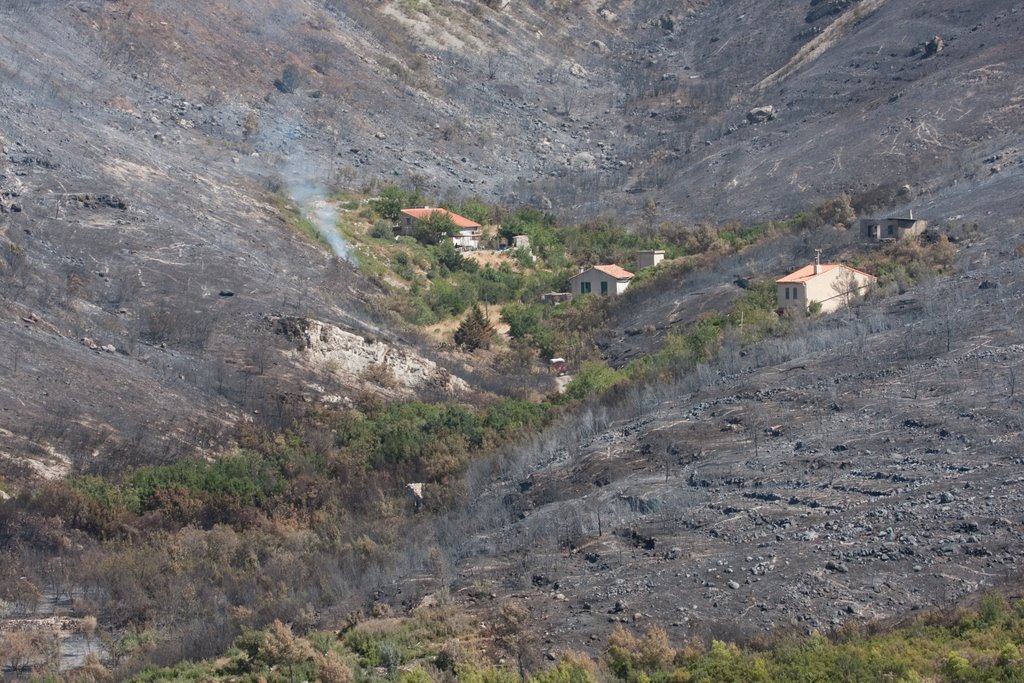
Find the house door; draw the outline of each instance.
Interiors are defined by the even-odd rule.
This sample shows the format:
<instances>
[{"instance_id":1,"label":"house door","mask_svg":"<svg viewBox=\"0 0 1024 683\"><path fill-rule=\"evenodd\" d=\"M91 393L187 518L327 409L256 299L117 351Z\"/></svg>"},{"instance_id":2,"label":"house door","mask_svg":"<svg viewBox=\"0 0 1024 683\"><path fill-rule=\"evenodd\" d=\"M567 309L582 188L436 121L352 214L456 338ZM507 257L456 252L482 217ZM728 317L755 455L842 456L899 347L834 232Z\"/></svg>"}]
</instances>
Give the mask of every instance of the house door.
<instances>
[{"instance_id":1,"label":"house door","mask_svg":"<svg viewBox=\"0 0 1024 683\"><path fill-rule=\"evenodd\" d=\"M608 282L603 280L600 284L600 290L602 295L607 295L608 293Z\"/></svg>"}]
</instances>

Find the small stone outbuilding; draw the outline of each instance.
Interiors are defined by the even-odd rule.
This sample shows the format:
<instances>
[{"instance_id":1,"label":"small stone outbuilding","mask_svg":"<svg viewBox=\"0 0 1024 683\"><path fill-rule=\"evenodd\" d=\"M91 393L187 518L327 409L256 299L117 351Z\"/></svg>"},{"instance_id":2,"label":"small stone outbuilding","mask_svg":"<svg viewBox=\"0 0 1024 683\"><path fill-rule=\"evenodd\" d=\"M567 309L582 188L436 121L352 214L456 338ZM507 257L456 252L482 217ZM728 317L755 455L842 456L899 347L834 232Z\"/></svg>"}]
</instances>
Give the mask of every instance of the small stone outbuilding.
<instances>
[{"instance_id":1,"label":"small stone outbuilding","mask_svg":"<svg viewBox=\"0 0 1024 683\"><path fill-rule=\"evenodd\" d=\"M640 270L647 268L656 266L664 260L665 256L665 250L642 250L637 252L637 268Z\"/></svg>"},{"instance_id":2,"label":"small stone outbuilding","mask_svg":"<svg viewBox=\"0 0 1024 683\"><path fill-rule=\"evenodd\" d=\"M874 241L897 240L922 234L926 229L928 224L926 220L913 218L912 214L908 217L866 218L858 220L859 232L862 240Z\"/></svg>"}]
</instances>

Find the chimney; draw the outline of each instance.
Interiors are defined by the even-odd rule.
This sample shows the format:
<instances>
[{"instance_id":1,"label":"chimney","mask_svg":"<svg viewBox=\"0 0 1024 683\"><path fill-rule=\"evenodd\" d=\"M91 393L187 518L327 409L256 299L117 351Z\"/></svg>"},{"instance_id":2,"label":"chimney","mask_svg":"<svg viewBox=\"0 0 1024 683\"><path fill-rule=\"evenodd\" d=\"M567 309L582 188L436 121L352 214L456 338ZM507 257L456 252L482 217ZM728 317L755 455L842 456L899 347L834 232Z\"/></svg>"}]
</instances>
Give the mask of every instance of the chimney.
<instances>
[{"instance_id":1,"label":"chimney","mask_svg":"<svg viewBox=\"0 0 1024 683\"><path fill-rule=\"evenodd\" d=\"M815 249L815 261L814 265L813 272L816 275L820 273L820 261L821 249Z\"/></svg>"}]
</instances>

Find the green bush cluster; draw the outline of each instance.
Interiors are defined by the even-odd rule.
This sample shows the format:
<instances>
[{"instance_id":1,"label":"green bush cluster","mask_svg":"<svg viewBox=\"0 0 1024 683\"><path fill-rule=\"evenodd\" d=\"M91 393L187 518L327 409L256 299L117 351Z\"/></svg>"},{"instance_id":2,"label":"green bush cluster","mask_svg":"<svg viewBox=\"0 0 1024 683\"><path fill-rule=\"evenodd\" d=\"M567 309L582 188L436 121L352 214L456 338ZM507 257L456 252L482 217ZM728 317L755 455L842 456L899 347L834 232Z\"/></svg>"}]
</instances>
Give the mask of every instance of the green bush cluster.
<instances>
[{"instance_id":1,"label":"green bush cluster","mask_svg":"<svg viewBox=\"0 0 1024 683\"><path fill-rule=\"evenodd\" d=\"M247 437L243 450L212 460L184 460L170 465L142 467L125 472L117 483L92 475L73 476L36 491L27 503L28 510L45 514L54 509L65 510L66 524L102 538L120 537L142 517L155 527L178 528L192 524L207 529L222 523L245 529L263 518L306 516L329 505L345 506L360 479L378 473L394 475L405 481L447 481L460 473L475 453L513 439L524 430L538 430L551 416L551 405L507 398L479 411L457 405L412 401L311 417L309 425L300 423L290 435ZM326 451L310 446L315 431L333 437L332 448Z\"/></svg>"},{"instance_id":2,"label":"green bush cluster","mask_svg":"<svg viewBox=\"0 0 1024 683\"><path fill-rule=\"evenodd\" d=\"M377 214L386 219L394 221L398 220L401 214L401 210L406 208L422 206L424 202L422 195L416 190L404 190L397 186L392 185L382 189L378 198L370 201L370 205Z\"/></svg>"},{"instance_id":3,"label":"green bush cluster","mask_svg":"<svg viewBox=\"0 0 1024 683\"><path fill-rule=\"evenodd\" d=\"M808 681L835 682L914 681L989 682L1019 683L1024 680L1024 600L1011 609L999 593L984 595L977 612L963 612L951 621L940 615L930 615L908 627L870 637L856 627L831 639L817 633L805 638L788 639L770 648L746 649L714 639L708 648L699 643L677 650L673 650L657 625L640 639L620 628L610 638L606 654L607 669L618 679L632 683L653 681L727 683Z\"/></svg>"},{"instance_id":4,"label":"green bush cluster","mask_svg":"<svg viewBox=\"0 0 1024 683\"><path fill-rule=\"evenodd\" d=\"M635 381L649 381L674 377L693 369L698 364L717 358L723 345L732 333L735 341L742 344L751 344L771 334L782 331L784 323L776 313L776 288L772 281L758 281L750 284L747 289L734 303L730 311L706 314L684 331L667 335L660 349L656 352L633 361L626 369L628 376Z\"/></svg>"}]
</instances>

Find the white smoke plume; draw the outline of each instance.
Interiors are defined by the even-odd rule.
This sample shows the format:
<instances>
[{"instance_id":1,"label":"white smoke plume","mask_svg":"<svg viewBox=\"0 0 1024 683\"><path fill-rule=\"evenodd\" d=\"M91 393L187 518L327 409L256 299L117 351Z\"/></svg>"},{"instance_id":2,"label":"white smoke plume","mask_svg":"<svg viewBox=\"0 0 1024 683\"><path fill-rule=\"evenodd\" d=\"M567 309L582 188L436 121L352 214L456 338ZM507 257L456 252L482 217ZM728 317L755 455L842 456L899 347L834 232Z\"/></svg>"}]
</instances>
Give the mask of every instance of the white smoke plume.
<instances>
[{"instance_id":1,"label":"white smoke plume","mask_svg":"<svg viewBox=\"0 0 1024 683\"><path fill-rule=\"evenodd\" d=\"M317 176L308 164L296 163L289 163L283 176L289 197L298 205L304 216L313 222L318 232L327 242L336 256L347 261L354 262L352 249L337 229L338 213L334 205L330 203L326 187L317 180Z\"/></svg>"}]
</instances>

